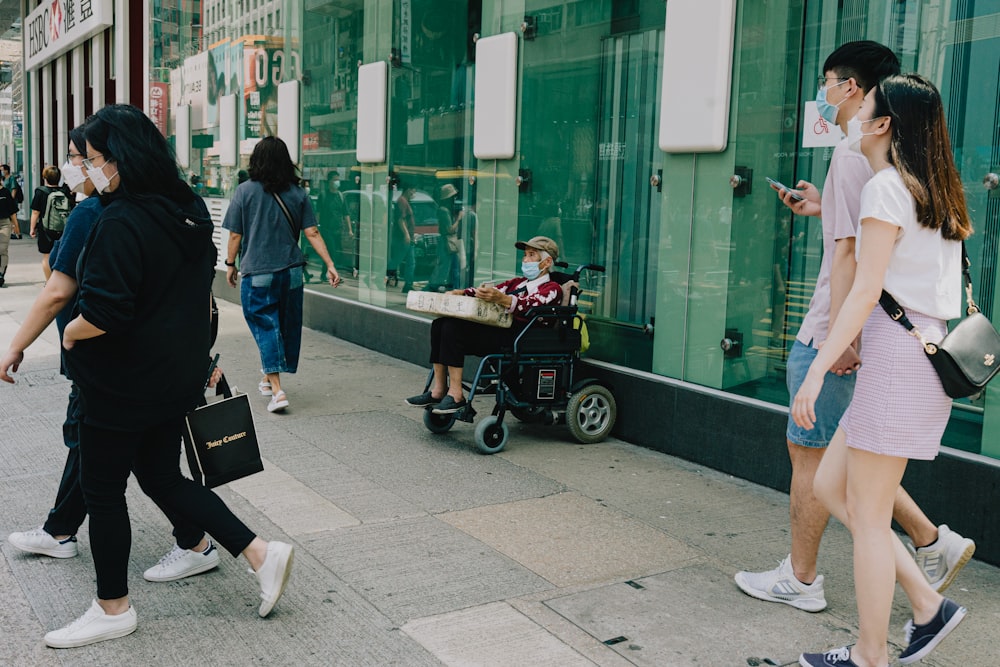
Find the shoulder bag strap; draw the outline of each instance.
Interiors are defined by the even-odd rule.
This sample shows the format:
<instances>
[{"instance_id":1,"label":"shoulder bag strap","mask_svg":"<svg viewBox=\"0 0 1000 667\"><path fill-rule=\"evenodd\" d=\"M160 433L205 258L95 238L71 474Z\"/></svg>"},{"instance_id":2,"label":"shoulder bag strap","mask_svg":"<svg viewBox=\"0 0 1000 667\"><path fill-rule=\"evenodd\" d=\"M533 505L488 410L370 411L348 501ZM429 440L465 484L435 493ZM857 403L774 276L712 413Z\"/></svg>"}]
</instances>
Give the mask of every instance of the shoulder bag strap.
<instances>
[{"instance_id":1,"label":"shoulder bag strap","mask_svg":"<svg viewBox=\"0 0 1000 667\"><path fill-rule=\"evenodd\" d=\"M289 210L281 198L276 192L271 192L284 214L288 222L294 241L298 244L299 232L296 226Z\"/></svg>"}]
</instances>

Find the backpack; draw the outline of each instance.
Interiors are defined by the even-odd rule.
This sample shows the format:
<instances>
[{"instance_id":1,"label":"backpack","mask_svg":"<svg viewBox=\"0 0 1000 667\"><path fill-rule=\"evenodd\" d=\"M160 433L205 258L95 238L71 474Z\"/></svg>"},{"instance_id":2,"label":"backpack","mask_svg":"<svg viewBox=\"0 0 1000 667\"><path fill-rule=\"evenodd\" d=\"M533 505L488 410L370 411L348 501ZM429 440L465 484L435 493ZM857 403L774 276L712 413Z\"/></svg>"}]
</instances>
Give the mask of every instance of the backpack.
<instances>
[{"instance_id":1,"label":"backpack","mask_svg":"<svg viewBox=\"0 0 1000 667\"><path fill-rule=\"evenodd\" d=\"M23 187L18 183L13 196L15 201L19 206L24 200L23 191Z\"/></svg>"},{"instance_id":2,"label":"backpack","mask_svg":"<svg viewBox=\"0 0 1000 667\"><path fill-rule=\"evenodd\" d=\"M45 210L41 219L41 223L46 232L51 236L58 237L63 233L70 210L70 204L69 199L65 192L60 189L50 189L47 196Z\"/></svg>"}]
</instances>

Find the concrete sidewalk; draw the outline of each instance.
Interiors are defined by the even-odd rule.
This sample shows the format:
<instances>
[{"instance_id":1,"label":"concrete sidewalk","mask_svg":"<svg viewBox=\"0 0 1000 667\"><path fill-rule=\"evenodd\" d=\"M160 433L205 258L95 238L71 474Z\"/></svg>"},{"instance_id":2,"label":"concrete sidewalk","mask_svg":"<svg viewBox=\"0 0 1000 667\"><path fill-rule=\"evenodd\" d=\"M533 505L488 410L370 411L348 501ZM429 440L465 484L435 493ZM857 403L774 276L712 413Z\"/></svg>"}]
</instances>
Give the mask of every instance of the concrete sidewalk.
<instances>
[{"instance_id":1,"label":"concrete sidewalk","mask_svg":"<svg viewBox=\"0 0 1000 667\"><path fill-rule=\"evenodd\" d=\"M140 628L129 637L77 649L47 650L41 636L81 615L95 593L87 523L80 532L80 557L57 560L23 554L5 543L7 533L40 525L52 503L65 455L60 432L68 386L58 373L58 345L54 326L29 350L15 385L0 388L0 665L456 665L622 665L727 667L796 664L799 652L825 650L852 641L856 631L849 534L836 522L827 531L821 556L829 608L818 615L748 598L732 582L737 569L769 569L788 552L787 496L619 440L580 446L564 427L526 426L512 420L508 449L492 457L475 453L471 426L460 423L443 436L424 429L421 411L404 405L402 398L420 391L426 370L310 330L305 332L300 373L282 379L292 405L284 415L269 415L256 391L259 359L239 308L223 302L218 352L229 380L251 394L267 470L219 489L219 494L255 532L294 543L298 554L290 587L268 620L256 617L258 588L244 561L225 557L219 570L177 582L152 584L141 574L173 545L168 522L132 482L128 495L134 535L129 579ZM973 560L948 593L971 610L968 620L922 664L974 667L1000 664L1000 652L990 637L1000 623L1000 571ZM0 348L5 349L42 285L37 251L27 239L12 242L6 289L0 290ZM900 646L908 607L900 591L893 614L891 640ZM739 442L707 445L739 448Z\"/></svg>"}]
</instances>

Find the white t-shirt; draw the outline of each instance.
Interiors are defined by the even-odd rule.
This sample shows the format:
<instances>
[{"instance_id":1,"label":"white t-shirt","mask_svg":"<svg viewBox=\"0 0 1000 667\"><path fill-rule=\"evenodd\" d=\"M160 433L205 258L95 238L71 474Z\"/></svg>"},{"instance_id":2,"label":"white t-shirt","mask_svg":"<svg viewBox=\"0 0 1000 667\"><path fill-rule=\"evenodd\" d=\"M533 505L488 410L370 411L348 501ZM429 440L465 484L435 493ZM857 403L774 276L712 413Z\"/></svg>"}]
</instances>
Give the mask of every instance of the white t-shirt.
<instances>
[{"instance_id":1,"label":"white t-shirt","mask_svg":"<svg viewBox=\"0 0 1000 667\"><path fill-rule=\"evenodd\" d=\"M912 310L944 320L960 317L962 300L961 243L944 239L939 230L933 230L918 224L914 200L894 167L888 167L876 173L862 191L857 250L861 250L865 218L874 218L899 227L884 281L884 289L905 309Z\"/></svg>"},{"instance_id":2,"label":"white t-shirt","mask_svg":"<svg viewBox=\"0 0 1000 667\"><path fill-rule=\"evenodd\" d=\"M835 244L837 240L856 237L859 220L860 192L873 174L867 159L862 155L849 149L846 138L835 147L824 185L821 203L823 250L820 269L808 311L795 338L803 344L816 346L827 338L828 333L831 302L830 281Z\"/></svg>"}]
</instances>

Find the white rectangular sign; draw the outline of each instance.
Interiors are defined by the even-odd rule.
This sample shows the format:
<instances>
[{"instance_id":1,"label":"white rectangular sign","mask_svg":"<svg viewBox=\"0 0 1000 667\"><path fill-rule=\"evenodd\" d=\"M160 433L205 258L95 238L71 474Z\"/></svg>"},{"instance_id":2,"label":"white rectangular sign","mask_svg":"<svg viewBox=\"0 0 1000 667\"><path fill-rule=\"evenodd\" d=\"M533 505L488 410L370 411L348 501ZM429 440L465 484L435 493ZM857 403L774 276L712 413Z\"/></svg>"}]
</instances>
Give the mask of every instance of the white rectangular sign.
<instances>
[{"instance_id":1,"label":"white rectangular sign","mask_svg":"<svg viewBox=\"0 0 1000 667\"><path fill-rule=\"evenodd\" d=\"M60 55L114 24L113 0L44 0L23 20L24 32L24 66L26 71L31 71Z\"/></svg>"},{"instance_id":2,"label":"white rectangular sign","mask_svg":"<svg viewBox=\"0 0 1000 667\"><path fill-rule=\"evenodd\" d=\"M730 91L732 74L736 11L736 0L670 0L667 4L664 42L663 75L659 132L659 147L669 153L718 152L726 150L730 117Z\"/></svg>"},{"instance_id":3,"label":"white rectangular sign","mask_svg":"<svg viewBox=\"0 0 1000 667\"><path fill-rule=\"evenodd\" d=\"M838 125L832 124L820 117L815 101L807 101L803 113L803 132L801 144L803 148L820 147L835 147L844 136Z\"/></svg>"}]
</instances>

